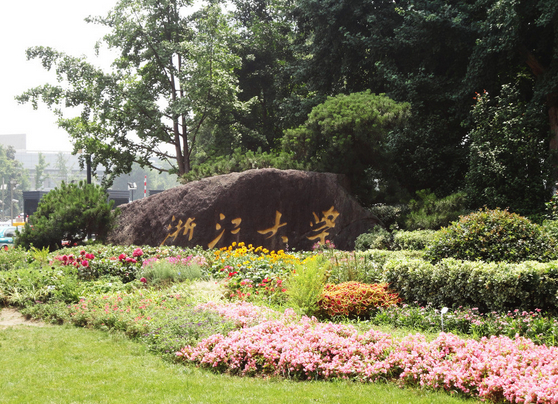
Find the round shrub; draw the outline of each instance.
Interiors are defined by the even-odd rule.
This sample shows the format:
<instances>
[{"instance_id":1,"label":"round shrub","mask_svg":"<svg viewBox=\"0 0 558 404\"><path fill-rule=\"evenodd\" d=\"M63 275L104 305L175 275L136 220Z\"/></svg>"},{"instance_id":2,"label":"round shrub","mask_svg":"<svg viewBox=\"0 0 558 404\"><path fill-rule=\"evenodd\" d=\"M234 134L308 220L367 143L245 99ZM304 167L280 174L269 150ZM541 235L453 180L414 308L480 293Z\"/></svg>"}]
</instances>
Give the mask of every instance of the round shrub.
<instances>
[{"instance_id":1,"label":"round shrub","mask_svg":"<svg viewBox=\"0 0 558 404\"><path fill-rule=\"evenodd\" d=\"M481 260L487 262L496 262L500 261L515 262L530 260L545 262L557 259L556 239L544 231L542 227L519 215L500 209L490 210L486 208L463 217L449 226L438 231L434 240L426 250L425 257L434 261L452 257L463 260Z\"/></svg>"}]
</instances>

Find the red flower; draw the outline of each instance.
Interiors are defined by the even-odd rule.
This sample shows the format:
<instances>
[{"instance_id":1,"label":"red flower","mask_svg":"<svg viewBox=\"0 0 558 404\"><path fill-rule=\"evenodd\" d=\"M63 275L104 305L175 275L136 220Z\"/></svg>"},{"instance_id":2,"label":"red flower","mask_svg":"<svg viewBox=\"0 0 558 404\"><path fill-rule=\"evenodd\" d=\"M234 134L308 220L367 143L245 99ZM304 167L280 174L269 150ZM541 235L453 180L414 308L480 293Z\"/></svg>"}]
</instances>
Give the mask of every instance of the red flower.
<instances>
[{"instance_id":1,"label":"red flower","mask_svg":"<svg viewBox=\"0 0 558 404\"><path fill-rule=\"evenodd\" d=\"M81 263L81 265L85 266L83 267L87 267L89 266L89 262L86 260L82 260Z\"/></svg>"},{"instance_id":2,"label":"red flower","mask_svg":"<svg viewBox=\"0 0 558 404\"><path fill-rule=\"evenodd\" d=\"M145 284L147 283L147 281L145 277L143 277L140 279L140 283L141 282Z\"/></svg>"},{"instance_id":3,"label":"red flower","mask_svg":"<svg viewBox=\"0 0 558 404\"><path fill-rule=\"evenodd\" d=\"M120 254L118 258L120 261L124 261L126 258L126 254L122 253L123 254Z\"/></svg>"}]
</instances>

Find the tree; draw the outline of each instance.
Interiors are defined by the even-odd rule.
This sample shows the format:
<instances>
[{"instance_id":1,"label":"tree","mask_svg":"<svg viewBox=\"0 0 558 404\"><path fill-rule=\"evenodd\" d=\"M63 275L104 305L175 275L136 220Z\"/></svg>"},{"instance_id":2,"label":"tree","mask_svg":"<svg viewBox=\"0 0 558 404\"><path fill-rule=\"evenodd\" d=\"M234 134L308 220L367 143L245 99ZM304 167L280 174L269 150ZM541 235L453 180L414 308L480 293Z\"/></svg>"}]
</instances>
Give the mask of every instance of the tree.
<instances>
[{"instance_id":1,"label":"tree","mask_svg":"<svg viewBox=\"0 0 558 404\"><path fill-rule=\"evenodd\" d=\"M22 163L15 159L15 149L11 146L6 147L0 144L0 192L2 211L2 221L6 215L11 215L12 202L15 210L13 215L18 214L22 211L23 202L22 191L29 188L29 179L26 171L23 167ZM16 202L13 202L12 197Z\"/></svg>"},{"instance_id":2,"label":"tree","mask_svg":"<svg viewBox=\"0 0 558 404\"><path fill-rule=\"evenodd\" d=\"M406 103L398 103L383 94L376 95L366 92L330 97L324 102L313 109L304 125L286 132L283 142L284 150L294 153L294 159L310 163L311 169L346 174L352 181L353 192L360 196L362 202L369 204L373 202L377 195L374 188L378 188L386 173L390 169L386 141L389 131L403 125L410 114L410 105Z\"/></svg>"},{"instance_id":3,"label":"tree","mask_svg":"<svg viewBox=\"0 0 558 404\"><path fill-rule=\"evenodd\" d=\"M63 240L71 245L82 243L90 235L94 234L96 240L105 241L109 232L113 228L118 211L113 209L114 201L108 201L108 195L102 186L81 182L68 184L62 182L59 186L43 196L36 211L25 225L23 230L16 239L16 244L28 249L32 246L41 249L47 246L51 251L61 247Z\"/></svg>"},{"instance_id":4,"label":"tree","mask_svg":"<svg viewBox=\"0 0 558 404\"><path fill-rule=\"evenodd\" d=\"M548 149L548 132L543 105L533 106L522 98L517 85L503 85L499 95L492 97L486 92L477 96L477 102L473 110L473 114L475 125L469 135L471 140L469 167L466 177L466 189L472 204L476 208L483 207L508 209L522 215L533 215L544 211L545 204L551 197L551 180L552 166L551 154Z\"/></svg>"},{"instance_id":5,"label":"tree","mask_svg":"<svg viewBox=\"0 0 558 404\"><path fill-rule=\"evenodd\" d=\"M68 167L68 159L65 158L63 152L59 152L57 155L56 161L55 163L55 167L58 172L58 174L60 181L63 181L68 182L68 178L71 171L71 168Z\"/></svg>"},{"instance_id":6,"label":"tree","mask_svg":"<svg viewBox=\"0 0 558 404\"><path fill-rule=\"evenodd\" d=\"M57 114L59 126L65 129L73 139L75 153L81 149L84 156L91 156L93 168L100 164L104 166L108 176L104 183L110 183L111 176L129 172L133 162L160 171L172 171L180 175L189 171L199 137L215 118L222 117L241 105L237 98L238 89L233 69L239 66L239 59L228 50L234 38L232 26L217 2L211 2L190 15L185 15L194 2L190 0L119 0L114 9L105 17L91 18L87 21L108 26L112 31L104 37L104 42L119 53L112 65L112 71L107 73L80 58L73 57L49 48L37 47L27 50L28 59L39 59L47 70L55 68L59 85L45 85L29 90L16 98L21 102L31 102L35 108L41 100ZM156 164L152 157L170 163L170 169ZM70 116L71 108L79 108L79 116Z\"/></svg>"},{"instance_id":7,"label":"tree","mask_svg":"<svg viewBox=\"0 0 558 404\"><path fill-rule=\"evenodd\" d=\"M35 189L37 190L41 190L44 186L44 181L49 177L48 174L45 174L45 170L49 165L49 163L46 163L45 157L42 153L38 153L38 162L36 166L35 167Z\"/></svg>"},{"instance_id":8,"label":"tree","mask_svg":"<svg viewBox=\"0 0 558 404\"><path fill-rule=\"evenodd\" d=\"M474 51L469 60L466 84L479 92L485 89L496 96L502 85L515 82L517 75L528 74L532 79L529 90L522 92L535 104L545 103L547 114L546 121L552 133L552 137L548 146L554 150L558 150L558 35L558 0L494 0L486 3L480 2L487 10L487 16L479 22L480 33Z\"/></svg>"},{"instance_id":9,"label":"tree","mask_svg":"<svg viewBox=\"0 0 558 404\"><path fill-rule=\"evenodd\" d=\"M343 0L332 2L317 0L299 0L295 12L301 37L297 43L301 54L306 56L299 59L295 72L320 103L325 97L341 93L345 94L369 90L374 93L382 93L399 102L409 102L412 106L410 124L390 133L389 146L393 152L392 171L412 196L417 190L431 188L442 196L451 194L461 187L466 169L467 148L465 142L467 130L461 123L467 119L474 91L464 82L470 57L478 37L478 21L485 18L486 11L469 0L412 0L390 1Z\"/></svg>"}]
</instances>

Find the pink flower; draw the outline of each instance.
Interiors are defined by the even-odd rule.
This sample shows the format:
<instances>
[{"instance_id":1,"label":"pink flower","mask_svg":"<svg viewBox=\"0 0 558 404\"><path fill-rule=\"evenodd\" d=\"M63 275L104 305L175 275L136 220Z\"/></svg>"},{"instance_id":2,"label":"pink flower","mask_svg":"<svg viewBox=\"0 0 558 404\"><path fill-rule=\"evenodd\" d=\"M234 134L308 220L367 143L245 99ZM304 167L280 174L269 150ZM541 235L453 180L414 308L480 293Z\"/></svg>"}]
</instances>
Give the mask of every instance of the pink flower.
<instances>
[{"instance_id":1,"label":"pink flower","mask_svg":"<svg viewBox=\"0 0 558 404\"><path fill-rule=\"evenodd\" d=\"M129 263L136 263L138 262L134 259L130 257L126 257L125 261Z\"/></svg>"},{"instance_id":2,"label":"pink flower","mask_svg":"<svg viewBox=\"0 0 558 404\"><path fill-rule=\"evenodd\" d=\"M143 277L140 279L140 283L141 282L145 284L147 283L147 281L145 277Z\"/></svg>"},{"instance_id":3,"label":"pink flower","mask_svg":"<svg viewBox=\"0 0 558 404\"><path fill-rule=\"evenodd\" d=\"M120 261L124 261L126 259L126 255L127 254L124 253L120 254L118 258Z\"/></svg>"},{"instance_id":4,"label":"pink flower","mask_svg":"<svg viewBox=\"0 0 558 404\"><path fill-rule=\"evenodd\" d=\"M94 259L94 255L90 253L86 253L88 254L85 254L85 258L90 260Z\"/></svg>"},{"instance_id":5,"label":"pink flower","mask_svg":"<svg viewBox=\"0 0 558 404\"><path fill-rule=\"evenodd\" d=\"M86 251L85 250L81 250L80 253L80 255L85 255L86 253Z\"/></svg>"},{"instance_id":6,"label":"pink flower","mask_svg":"<svg viewBox=\"0 0 558 404\"><path fill-rule=\"evenodd\" d=\"M138 247L139 248L136 248L133 252L133 257L139 257L143 255L143 253L142 249Z\"/></svg>"},{"instance_id":7,"label":"pink flower","mask_svg":"<svg viewBox=\"0 0 558 404\"><path fill-rule=\"evenodd\" d=\"M85 266L83 267L87 267L89 266L89 262L86 260L82 260L81 263L81 265Z\"/></svg>"}]
</instances>

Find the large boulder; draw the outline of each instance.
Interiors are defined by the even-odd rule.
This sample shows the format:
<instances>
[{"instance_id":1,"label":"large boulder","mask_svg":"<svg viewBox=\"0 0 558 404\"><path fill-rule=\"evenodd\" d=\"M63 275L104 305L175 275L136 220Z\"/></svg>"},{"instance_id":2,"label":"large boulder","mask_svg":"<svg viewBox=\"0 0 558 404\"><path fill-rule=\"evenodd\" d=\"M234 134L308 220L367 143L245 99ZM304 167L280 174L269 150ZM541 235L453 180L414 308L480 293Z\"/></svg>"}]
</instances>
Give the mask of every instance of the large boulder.
<instances>
[{"instance_id":1,"label":"large boulder","mask_svg":"<svg viewBox=\"0 0 558 404\"><path fill-rule=\"evenodd\" d=\"M116 228L109 237L110 243L127 245L174 245L186 247L200 245L206 248L218 248L241 242L274 250L288 249L309 250L318 242L332 241L338 249L353 249L356 237L379 223L377 218L359 205L344 186L345 177L336 174L309 172L294 170L257 169L208 178L176 187L155 195L120 206L121 211Z\"/></svg>"}]
</instances>

